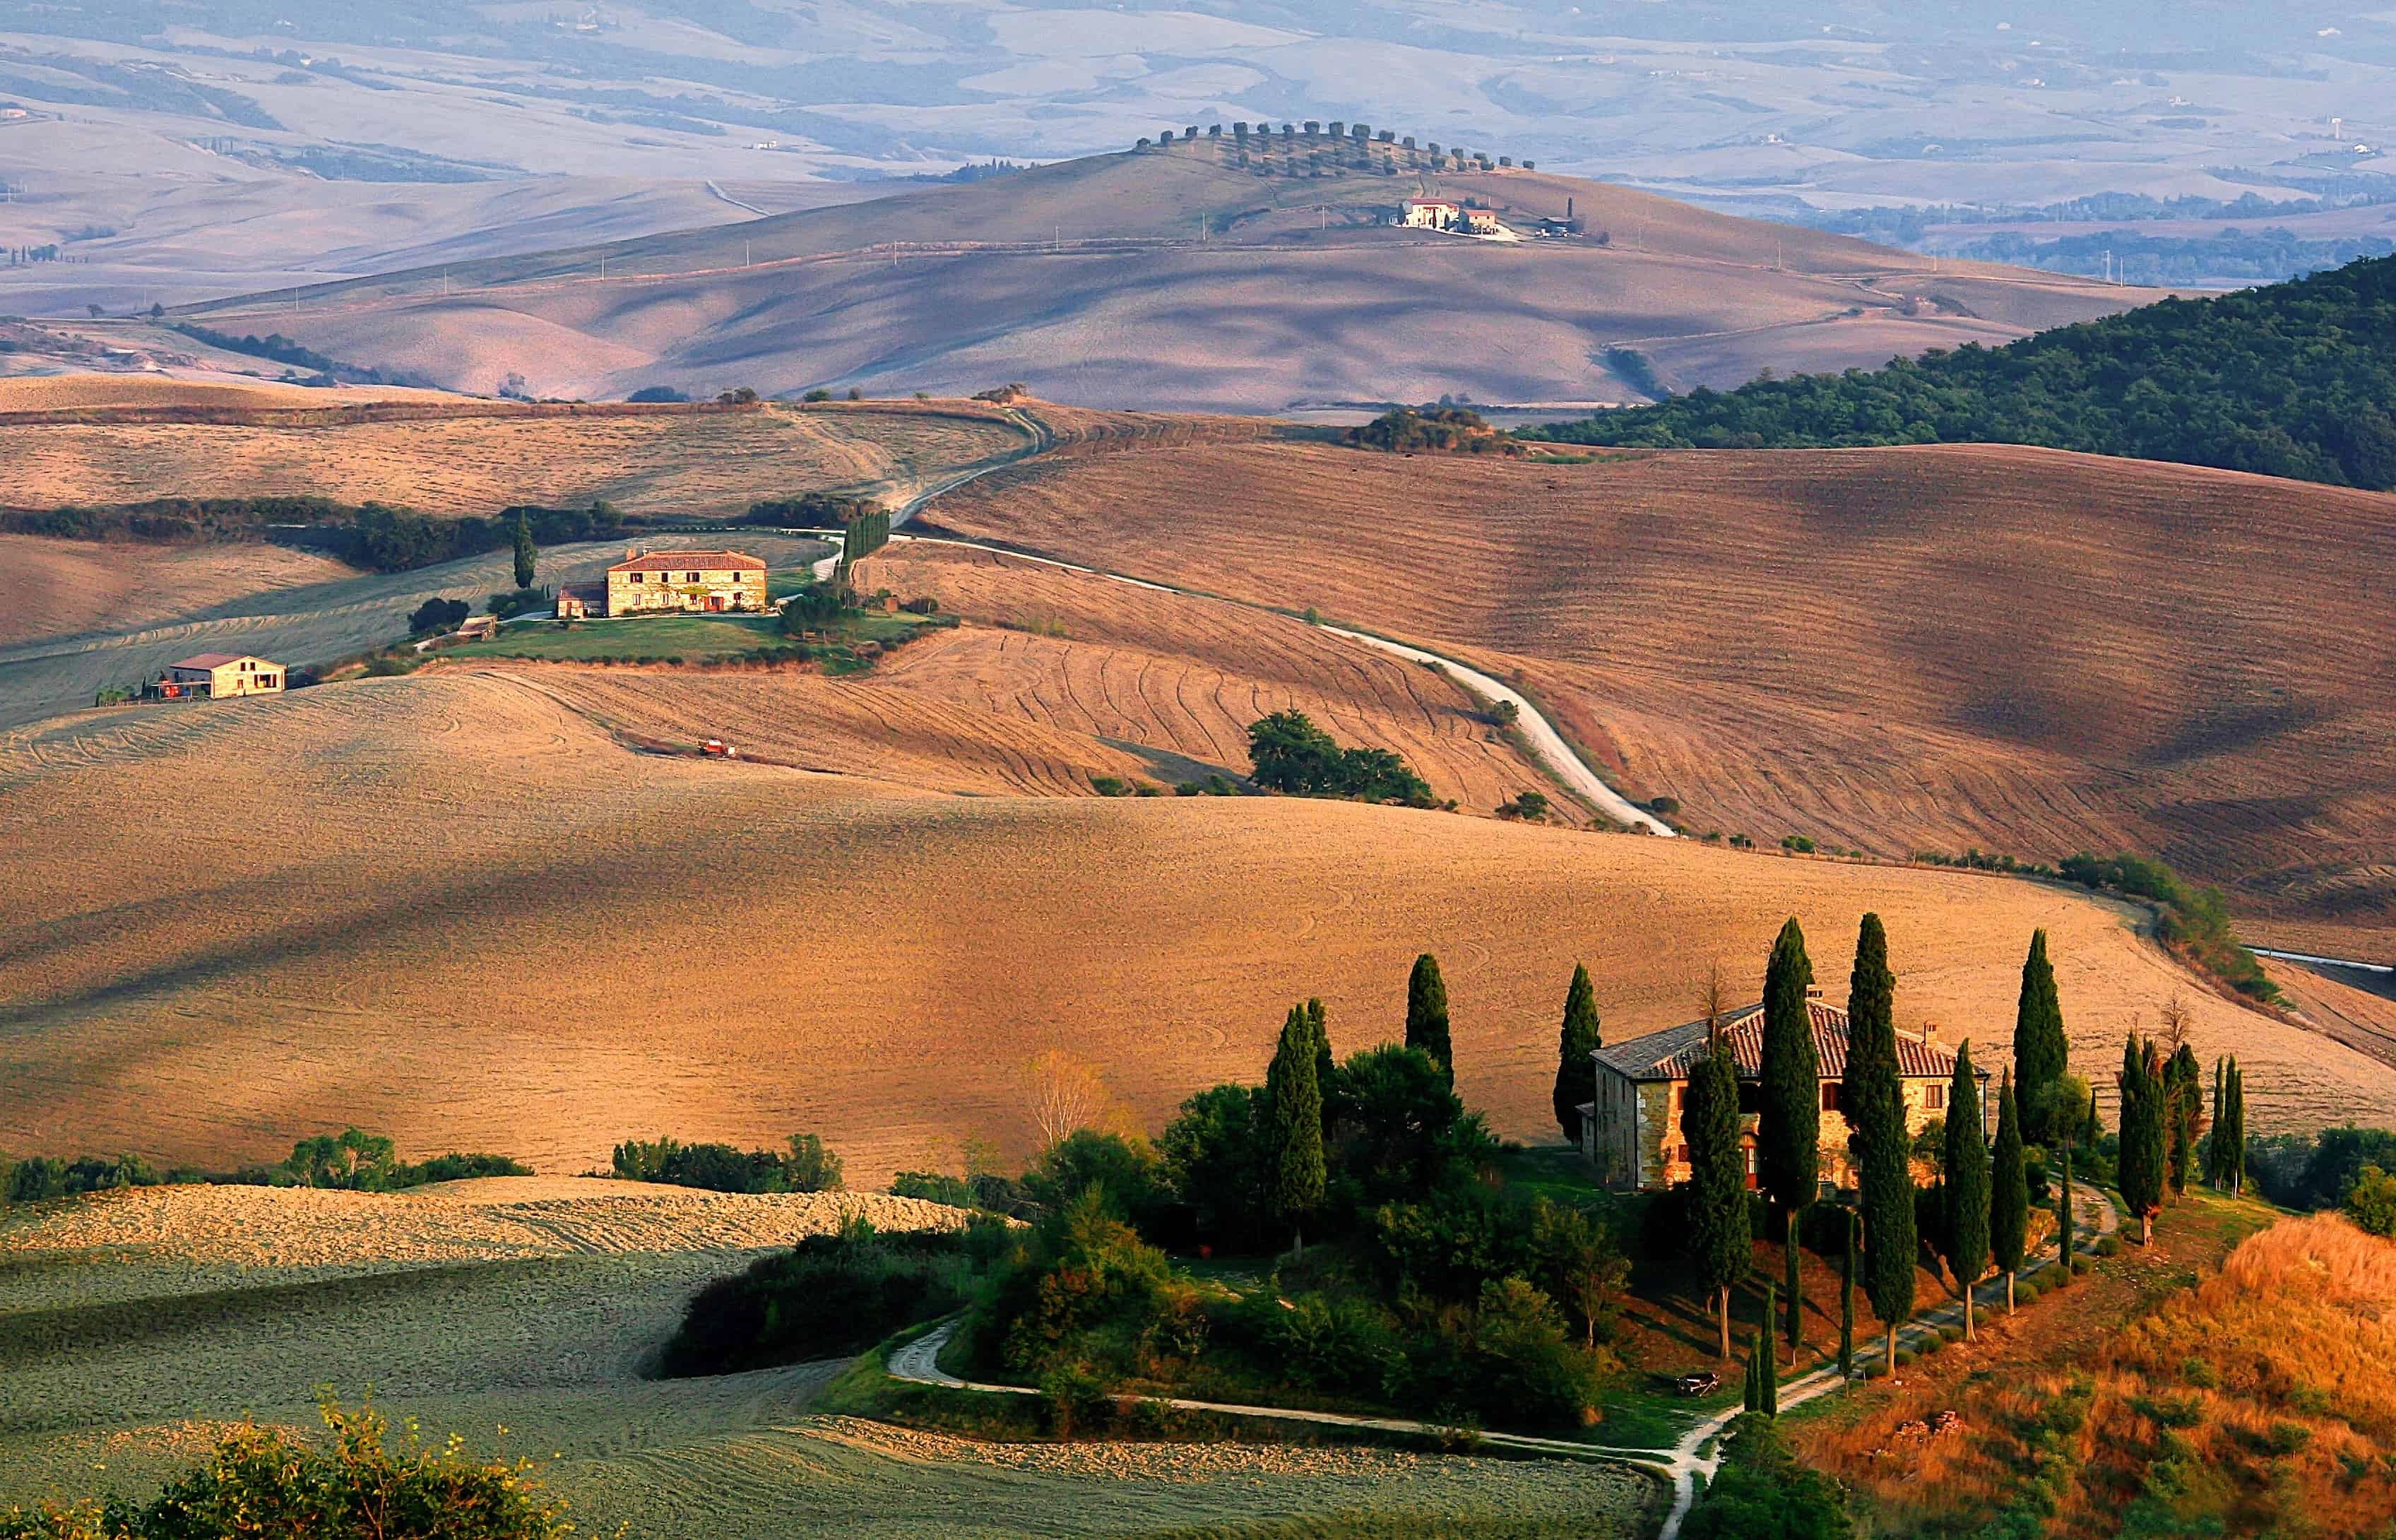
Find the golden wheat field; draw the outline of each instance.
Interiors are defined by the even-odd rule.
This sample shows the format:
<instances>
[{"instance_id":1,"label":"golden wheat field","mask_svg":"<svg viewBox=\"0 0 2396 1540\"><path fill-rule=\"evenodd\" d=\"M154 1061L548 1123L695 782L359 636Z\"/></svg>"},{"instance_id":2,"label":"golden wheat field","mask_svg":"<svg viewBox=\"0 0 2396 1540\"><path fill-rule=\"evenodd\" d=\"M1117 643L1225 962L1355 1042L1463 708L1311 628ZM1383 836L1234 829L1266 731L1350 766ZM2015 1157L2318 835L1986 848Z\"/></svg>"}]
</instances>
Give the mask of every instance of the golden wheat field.
<instances>
[{"instance_id":1,"label":"golden wheat field","mask_svg":"<svg viewBox=\"0 0 2396 1540\"><path fill-rule=\"evenodd\" d=\"M1611 1034L1650 1031L1691 1016L1696 980L1718 959L1750 990L1781 918L1800 915L1835 997L1859 912L1887 916L1901 972L1900 1012L1989 1049L2007 1040L2029 931L2051 929L2081 1067L2099 1076L2176 991L2191 997L2203 1051L2236 1050L2249 1068L2259 1129L2396 1116L2396 1069L2209 994L2104 903L2021 881L1802 860L1423 812L1276 799L1034 799L950 796L881 781L628 752L579 710L500 674L448 674L352 683L203 710L94 712L17 736L0 758L0 824L20 899L0 926L0 1070L16 1091L0 1113L0 1148L140 1149L163 1159L230 1163L277 1152L298 1135L354 1123L393 1135L405 1151L488 1148L551 1172L584 1169L627 1135L778 1141L798 1129L823 1133L866 1185L903 1167L955 1167L962 1141L983 1137L1019 1156L1033 1142L1020 1066L1051 1049L1095 1066L1129 1118L1151 1128L1204 1084L1258 1074L1288 1001L1322 995L1343 1052L1396 1033L1408 962L1422 949L1444 957L1456 1003L1460 1086L1507 1136L1548 1138L1556 1019L1573 962L1590 963Z\"/></svg>"},{"instance_id":2,"label":"golden wheat field","mask_svg":"<svg viewBox=\"0 0 2396 1540\"><path fill-rule=\"evenodd\" d=\"M1635 796L1676 796L1687 824L1774 843L1790 833L1890 856L1978 847L2045 861L2081 848L2137 848L2226 886L2262 936L2274 917L2309 923L2311 942L2388 949L2396 713L2383 683L2396 668L2396 604L2350 577L2396 558L2396 498L2194 469L2009 448L1635 455L1575 465L1400 457L1284 443L1050 456L984 478L938 504L935 526L1286 609L1304 608L1436 646L1530 687Z\"/></svg>"},{"instance_id":3,"label":"golden wheat field","mask_svg":"<svg viewBox=\"0 0 2396 1540\"><path fill-rule=\"evenodd\" d=\"M0 533L0 646L87 631L133 630L266 592L353 577L353 568L328 557L264 543L180 548L123 544L100 544Z\"/></svg>"},{"instance_id":4,"label":"golden wheat field","mask_svg":"<svg viewBox=\"0 0 2396 1540\"><path fill-rule=\"evenodd\" d=\"M272 413L249 413L237 422L137 421L23 423L7 428L9 453L0 463L0 503L26 507L136 502L161 497L210 498L315 495L353 503L372 500L442 514L491 513L510 505L579 506L606 498L627 512L725 517L743 513L753 500L830 488L904 498L938 474L1020 449L1026 434L982 408L933 410L909 405L880 408L843 405L837 408L564 413L500 415L483 405L448 412L407 409L390 419L274 422Z\"/></svg>"},{"instance_id":5,"label":"golden wheat field","mask_svg":"<svg viewBox=\"0 0 2396 1540\"><path fill-rule=\"evenodd\" d=\"M453 399L441 392L397 387L351 385L321 389L265 380L188 379L166 375L60 374L0 378L0 413L102 408L190 408L247 410L293 410L378 402L438 402Z\"/></svg>"},{"instance_id":6,"label":"golden wheat field","mask_svg":"<svg viewBox=\"0 0 2396 1540\"><path fill-rule=\"evenodd\" d=\"M962 1212L905 1199L842 1193L752 1197L565 1177L491 1178L386 1194L238 1188L170 1188L112 1192L14 1209L0 1218L0 1505L116 1492L142 1497L246 1418L306 1432L325 1387L353 1407L369 1395L403 1440L411 1422L432 1442L457 1432L480 1452L529 1459L533 1477L566 1502L579 1532L714 1540L766 1533L904 1540L970 1534L1141 1535L1231 1520L1325 1522L1368 1508L1423 1533L1452 1519L1510 1519L1524 1532L1605 1540L1631 1533L1653 1488L1629 1472L1578 1465L1252 1444L1099 1446L985 1443L826 1414L814 1408L838 1361L675 1382L644 1377L695 1290L798 1238L861 1218L883 1230L954 1227Z\"/></svg>"}]
</instances>

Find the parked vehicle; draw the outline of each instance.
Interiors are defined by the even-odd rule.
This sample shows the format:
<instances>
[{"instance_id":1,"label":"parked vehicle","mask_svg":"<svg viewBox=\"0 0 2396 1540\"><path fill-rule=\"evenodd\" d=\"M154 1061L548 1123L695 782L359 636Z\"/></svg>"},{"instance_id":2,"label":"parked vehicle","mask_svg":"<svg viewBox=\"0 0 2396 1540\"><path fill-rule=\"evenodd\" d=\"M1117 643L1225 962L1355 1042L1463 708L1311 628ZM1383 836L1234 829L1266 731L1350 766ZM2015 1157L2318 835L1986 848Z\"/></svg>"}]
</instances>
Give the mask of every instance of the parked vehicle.
<instances>
[{"instance_id":1,"label":"parked vehicle","mask_svg":"<svg viewBox=\"0 0 2396 1540\"><path fill-rule=\"evenodd\" d=\"M703 756L730 760L739 758L737 750L719 738L712 737L702 742L701 752Z\"/></svg>"},{"instance_id":2,"label":"parked vehicle","mask_svg":"<svg viewBox=\"0 0 2396 1540\"><path fill-rule=\"evenodd\" d=\"M1678 1376L1674 1382L1675 1390L1684 1397L1702 1397L1712 1393L1719 1388L1720 1381L1717 1374L1710 1371L1700 1371Z\"/></svg>"}]
</instances>

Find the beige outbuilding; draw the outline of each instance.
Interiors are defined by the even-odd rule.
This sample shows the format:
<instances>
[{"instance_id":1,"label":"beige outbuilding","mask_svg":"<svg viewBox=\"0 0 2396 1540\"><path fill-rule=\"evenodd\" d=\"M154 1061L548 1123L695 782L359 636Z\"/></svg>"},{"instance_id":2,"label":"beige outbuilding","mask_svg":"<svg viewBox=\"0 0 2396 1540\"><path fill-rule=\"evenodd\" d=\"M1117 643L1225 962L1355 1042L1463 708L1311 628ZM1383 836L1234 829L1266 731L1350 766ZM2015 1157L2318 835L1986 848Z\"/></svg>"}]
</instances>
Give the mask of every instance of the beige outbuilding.
<instances>
[{"instance_id":1,"label":"beige outbuilding","mask_svg":"<svg viewBox=\"0 0 2396 1540\"><path fill-rule=\"evenodd\" d=\"M287 679L283 665L250 655L205 653L172 663L152 688L152 693L166 698L222 698L283 692Z\"/></svg>"}]
</instances>

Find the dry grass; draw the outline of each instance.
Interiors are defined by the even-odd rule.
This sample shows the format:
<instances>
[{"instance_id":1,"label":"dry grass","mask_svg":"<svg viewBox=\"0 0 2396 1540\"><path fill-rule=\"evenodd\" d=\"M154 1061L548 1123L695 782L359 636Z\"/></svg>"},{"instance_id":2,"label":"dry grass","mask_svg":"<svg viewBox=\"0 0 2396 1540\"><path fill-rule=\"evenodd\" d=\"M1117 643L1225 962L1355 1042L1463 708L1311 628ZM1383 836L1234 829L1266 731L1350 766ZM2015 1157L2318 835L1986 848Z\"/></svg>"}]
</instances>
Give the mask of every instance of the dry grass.
<instances>
[{"instance_id":1,"label":"dry grass","mask_svg":"<svg viewBox=\"0 0 2396 1540\"><path fill-rule=\"evenodd\" d=\"M2031 884L1961 874L1840 866L1441 815L1279 799L965 798L777 768L625 753L583 715L501 676L452 674L339 684L220 710L114 714L57 724L0 754L0 838L18 900L0 922L1 1148L139 1148L163 1158L233 1164L351 1122L392 1134L406 1149L491 1148L551 1171L584 1169L628 1135L777 1142L796 1129L822 1132L866 1186L899 1168L951 1164L967 1136L1025 1153L1031 1126L1016 1068L1045 1048L1071 1052L1151 1129L1198 1087L1259 1073L1287 1001L1320 993L1343 1053L1396 1035L1409 960L1428 949L1447 963L1463 1091L1508 1136L1549 1138L1556 1016L1574 961L1588 961L1613 1040L1684 1020L1692 978L1718 957L1749 990L1781 918L1800 914L1835 996L1860 911L1886 916L1901 974L1899 1012L1992 1049L2008 1037L2028 932L2049 927L2083 1071L2102 1072L2127 1029L2189 980L2106 905ZM2202 995L2195 1041L2248 1065L2258 1128L2396 1119L2396 1072L2306 1032Z\"/></svg>"},{"instance_id":2,"label":"dry grass","mask_svg":"<svg viewBox=\"0 0 2396 1540\"><path fill-rule=\"evenodd\" d=\"M1462 462L1288 445L1186 447L1042 459L984 479L937 505L938 524L1121 570L1452 646L1538 691L1569 734L1613 766L1634 795L1674 794L1694 829L1749 833L1768 845L1789 832L1894 856L1979 846L2045 860L2079 848L2140 848L2225 884L2243 911L2338 928L2349 944L2386 951L2396 764L2382 750L2396 725L2383 681L2396 669L2396 611L2374 593L2345 599L2351 571L2396 559L2396 499L2203 471L2005 448L1653 456L1579 466Z\"/></svg>"},{"instance_id":3,"label":"dry grass","mask_svg":"<svg viewBox=\"0 0 2396 1540\"><path fill-rule=\"evenodd\" d=\"M439 393L394 387L360 386L317 389L266 380L247 381L193 380L166 375L65 374L0 378L0 413L120 407L294 410L377 402L436 402L444 399Z\"/></svg>"},{"instance_id":4,"label":"dry grass","mask_svg":"<svg viewBox=\"0 0 2396 1540\"><path fill-rule=\"evenodd\" d=\"M912 495L924 479L1020 447L1022 433L978 412L892 408L497 417L474 409L346 423L60 422L7 428L10 453L0 470L0 503L32 507L137 501L151 498L319 495L348 502L376 500L437 513L491 513L507 505L582 506L602 497L634 513L729 517L759 498L835 488L895 497Z\"/></svg>"},{"instance_id":5,"label":"dry grass","mask_svg":"<svg viewBox=\"0 0 2396 1540\"><path fill-rule=\"evenodd\" d=\"M2087 320L2151 297L2054 275L1976 265L1933 279L1918 257L1837 236L1724 216L1616 186L1513 171L1430 178L1446 196L1475 196L1524 224L1573 208L1611 240L1493 245L1379 223L1426 179L1409 175L1259 176L1226 163L1226 147L1194 145L1165 154L1090 156L1005 179L617 244L604 282L590 246L450 266L451 293L434 268L221 302L207 324L234 331L278 330L335 356L416 370L450 387L487 391L506 371L522 371L540 393L606 396L654 381L708 390L743 381L772 393L838 382L877 392L959 394L1018 379L1050 399L1179 409L1276 412L1297 402L1421 400L1461 390L1484 402L1627 401L1636 393L1592 357L1612 342L1692 350L1670 362L1679 385L1737 383L1798 352L1825 365L1879 366L1897 347L2011 339L2030 318ZM1908 323L1898 313L1913 291L1969 287L1974 320ZM1283 152L1254 147L1279 170Z\"/></svg>"},{"instance_id":6,"label":"dry grass","mask_svg":"<svg viewBox=\"0 0 2396 1540\"><path fill-rule=\"evenodd\" d=\"M180 548L90 543L0 533L0 648L41 638L92 631L132 630L266 592L353 577L353 569L330 558L268 544Z\"/></svg>"},{"instance_id":7,"label":"dry grass","mask_svg":"<svg viewBox=\"0 0 2396 1540\"><path fill-rule=\"evenodd\" d=\"M1946 1354L1851 1422L1810 1425L1799 1438L1809 1454L1866 1492L1884 1533L1943 1533L2002 1508L2034 1516L2033 1533L2072 1535L2303 1533L2329 1537L2381 1536L2396 1513L2396 1480L2382 1455L2396 1429L2396 1327L2386 1319L2396 1301L2396 1245L2366 1236L2333 1215L2284 1220L2243 1241L2214 1269L2223 1241L2200 1220L2150 1262L2126 1255L2062 1301L2041 1303L2019 1332L2000 1331L1969 1377ZM1901 1427L1937 1406L1961 1408L1963 1432L1925 1440ZM2058 1308L2083 1317L2077 1323L2034 1319Z\"/></svg>"}]
</instances>

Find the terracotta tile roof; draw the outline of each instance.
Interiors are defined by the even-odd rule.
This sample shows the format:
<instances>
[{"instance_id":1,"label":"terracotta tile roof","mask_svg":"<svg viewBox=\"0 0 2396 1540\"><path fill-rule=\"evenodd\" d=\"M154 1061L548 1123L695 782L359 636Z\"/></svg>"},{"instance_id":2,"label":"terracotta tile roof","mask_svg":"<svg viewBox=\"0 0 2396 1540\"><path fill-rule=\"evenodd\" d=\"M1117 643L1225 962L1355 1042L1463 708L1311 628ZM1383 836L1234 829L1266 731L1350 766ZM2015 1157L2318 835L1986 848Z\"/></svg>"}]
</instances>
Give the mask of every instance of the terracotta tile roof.
<instances>
[{"instance_id":1,"label":"terracotta tile roof","mask_svg":"<svg viewBox=\"0 0 2396 1540\"><path fill-rule=\"evenodd\" d=\"M1684 1081L1707 1040L1708 1023L1698 1020L1598 1049L1593 1055L1598 1064L1635 1082ZM1818 999L1807 1002L1821 1078L1837 1080L1844 1075L1850 1021L1844 1010ZM1739 1078L1761 1078L1764 1008L1760 1002L1728 1014L1723 1030L1730 1044ZM1936 1042L1898 1031L1897 1041L1899 1077L1951 1079L1955 1069L1956 1054ZM1984 1069L1976 1072L1984 1081L1989 1075Z\"/></svg>"},{"instance_id":2,"label":"terracotta tile roof","mask_svg":"<svg viewBox=\"0 0 2396 1540\"><path fill-rule=\"evenodd\" d=\"M765 572L768 564L762 560L742 553L723 551L653 552L613 564L606 570L610 573L657 572L683 570L706 571L738 570Z\"/></svg>"},{"instance_id":3,"label":"terracotta tile roof","mask_svg":"<svg viewBox=\"0 0 2396 1540\"><path fill-rule=\"evenodd\" d=\"M240 661L248 655L238 655L220 653L203 653L176 662L170 667L179 668L209 670Z\"/></svg>"}]
</instances>

